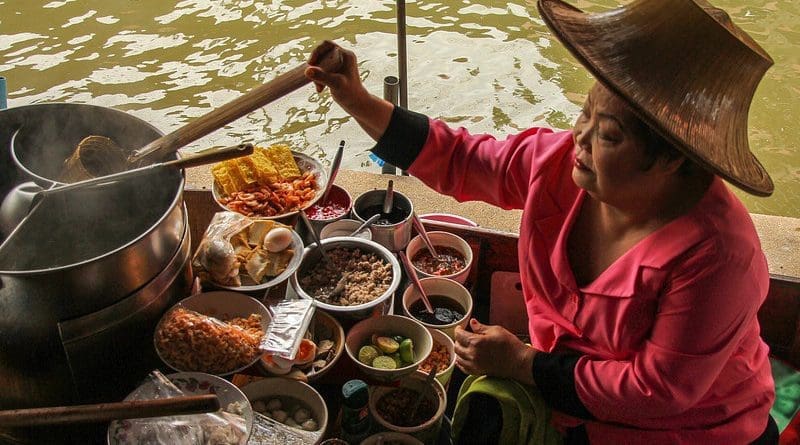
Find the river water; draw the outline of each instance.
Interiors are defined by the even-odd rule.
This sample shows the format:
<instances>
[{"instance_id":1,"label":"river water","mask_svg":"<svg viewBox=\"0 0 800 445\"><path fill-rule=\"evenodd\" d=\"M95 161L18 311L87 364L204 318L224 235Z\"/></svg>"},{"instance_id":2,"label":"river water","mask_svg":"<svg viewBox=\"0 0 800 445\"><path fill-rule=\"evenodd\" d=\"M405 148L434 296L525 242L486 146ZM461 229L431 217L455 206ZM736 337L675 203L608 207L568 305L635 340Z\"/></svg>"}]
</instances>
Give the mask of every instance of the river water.
<instances>
[{"instance_id":1,"label":"river water","mask_svg":"<svg viewBox=\"0 0 800 445\"><path fill-rule=\"evenodd\" d=\"M125 110L168 132L302 63L319 40L331 39L356 52L367 88L381 96L384 77L398 74L396 1L334 0L311 1L197 0L168 1L158 0L0 0L0 75L7 78L9 107L46 102L90 103ZM535 9L535 0L445 0L407 2L408 107L476 132L489 132L501 137L534 125L570 128L593 80L548 31ZM724 9L769 52L776 62L759 86L750 114L750 143L777 186L774 196L760 199L737 191L751 212L800 218L800 154L798 144L800 113L800 4L794 0L711 0ZM329 162L340 140L348 141L343 168L380 172L367 154L372 142L326 93L319 95L309 85L188 146L190 150L249 141L265 144L287 142L295 149ZM573 0L583 10L600 11L619 3L607 0Z\"/></svg>"}]
</instances>

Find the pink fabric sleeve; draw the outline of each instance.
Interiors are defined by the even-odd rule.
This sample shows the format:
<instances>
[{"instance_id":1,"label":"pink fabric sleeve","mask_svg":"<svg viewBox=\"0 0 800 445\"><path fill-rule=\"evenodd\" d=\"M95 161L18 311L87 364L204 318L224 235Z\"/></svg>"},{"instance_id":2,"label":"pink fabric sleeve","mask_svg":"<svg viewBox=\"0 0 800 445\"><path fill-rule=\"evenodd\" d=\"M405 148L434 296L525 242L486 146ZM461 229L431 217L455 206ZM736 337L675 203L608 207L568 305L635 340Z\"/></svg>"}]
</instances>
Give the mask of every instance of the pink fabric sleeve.
<instances>
[{"instance_id":1,"label":"pink fabric sleeve","mask_svg":"<svg viewBox=\"0 0 800 445\"><path fill-rule=\"evenodd\" d=\"M534 128L498 141L493 136L484 134L472 135L462 128L452 129L441 121L431 119L428 138L420 153L407 171L438 192L454 197L458 201L482 201L507 209L521 209L524 205L532 178L555 150L571 140L571 131L555 133L548 129Z\"/></svg>"},{"instance_id":2,"label":"pink fabric sleeve","mask_svg":"<svg viewBox=\"0 0 800 445\"><path fill-rule=\"evenodd\" d=\"M709 395L718 390L722 393L733 392L736 384L744 384L760 363L750 362L764 359L756 355L749 357L735 357L743 342L758 341L757 311L767 292L769 281L765 260L760 250L742 253L709 240L698 246L676 267L670 286L660 298L658 313L651 335L642 348L630 361L579 359L575 369L576 388L579 396L586 406L598 419L642 425L649 418L661 418L678 414L692 407L701 399L709 400ZM752 402L751 396L748 401L727 400L724 406L734 412ZM740 361L741 371L730 365L731 360ZM721 378L721 372L727 363L726 373Z\"/></svg>"}]
</instances>

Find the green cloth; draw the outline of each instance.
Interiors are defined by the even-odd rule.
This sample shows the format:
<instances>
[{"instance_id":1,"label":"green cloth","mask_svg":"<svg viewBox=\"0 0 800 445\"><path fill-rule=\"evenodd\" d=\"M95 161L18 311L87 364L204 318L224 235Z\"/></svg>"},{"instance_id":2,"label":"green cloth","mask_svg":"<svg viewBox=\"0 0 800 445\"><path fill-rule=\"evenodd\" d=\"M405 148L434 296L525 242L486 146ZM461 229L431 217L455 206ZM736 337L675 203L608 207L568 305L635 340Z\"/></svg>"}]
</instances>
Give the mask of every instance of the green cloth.
<instances>
[{"instance_id":1,"label":"green cloth","mask_svg":"<svg viewBox=\"0 0 800 445\"><path fill-rule=\"evenodd\" d=\"M484 376L477 376L469 375L460 388L452 421L452 437L457 439L466 419L470 403L469 399L474 394L483 394L492 397L498 401L502 410L503 427L498 443L511 444L561 445L562 441L561 435L550 425L550 409L546 405L538 390L532 386L527 386L513 380Z\"/></svg>"}]
</instances>

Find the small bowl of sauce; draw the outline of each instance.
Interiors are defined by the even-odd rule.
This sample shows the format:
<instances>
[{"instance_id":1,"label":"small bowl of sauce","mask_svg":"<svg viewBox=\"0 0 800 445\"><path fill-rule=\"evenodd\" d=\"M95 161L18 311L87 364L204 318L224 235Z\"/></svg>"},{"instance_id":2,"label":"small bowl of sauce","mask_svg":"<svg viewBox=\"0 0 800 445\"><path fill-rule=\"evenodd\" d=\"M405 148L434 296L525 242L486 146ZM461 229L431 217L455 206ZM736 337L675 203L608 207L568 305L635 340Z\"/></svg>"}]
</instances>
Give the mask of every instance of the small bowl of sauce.
<instances>
[{"instance_id":1,"label":"small bowl of sauce","mask_svg":"<svg viewBox=\"0 0 800 445\"><path fill-rule=\"evenodd\" d=\"M470 292L461 284L451 279L436 277L420 278L423 288L428 296L434 311L433 315L427 312L422 301L421 296L415 286L409 285L404 291L402 300L403 306L403 311L405 315L418 321L425 326L431 329L438 329L453 339L456 326L466 327L473 309L473 301Z\"/></svg>"},{"instance_id":2,"label":"small bowl of sauce","mask_svg":"<svg viewBox=\"0 0 800 445\"><path fill-rule=\"evenodd\" d=\"M463 238L449 232L439 231L430 231L428 235L438 255L435 259L427 248L422 238L418 235L411 240L406 249L406 254L420 277L441 277L451 279L463 284L468 278L473 259L472 250L469 245Z\"/></svg>"},{"instance_id":3,"label":"small bowl of sauce","mask_svg":"<svg viewBox=\"0 0 800 445\"><path fill-rule=\"evenodd\" d=\"M383 213L383 204L386 194L386 190L378 189L365 192L355 198L352 210L353 219L363 222L378 213L382 216L371 226L372 240L380 244L393 252L405 249L411 239L412 229L411 219L413 212L413 204L407 197L395 189L392 209L387 213Z\"/></svg>"},{"instance_id":4,"label":"small bowl of sauce","mask_svg":"<svg viewBox=\"0 0 800 445\"><path fill-rule=\"evenodd\" d=\"M329 224L349 217L352 207L352 197L343 187L333 184L329 194L324 202L319 201L305 210L307 216L312 225L318 233ZM307 245L313 242L313 236L308 232L308 228L300 221L297 225L297 232L301 235L303 242Z\"/></svg>"}]
</instances>

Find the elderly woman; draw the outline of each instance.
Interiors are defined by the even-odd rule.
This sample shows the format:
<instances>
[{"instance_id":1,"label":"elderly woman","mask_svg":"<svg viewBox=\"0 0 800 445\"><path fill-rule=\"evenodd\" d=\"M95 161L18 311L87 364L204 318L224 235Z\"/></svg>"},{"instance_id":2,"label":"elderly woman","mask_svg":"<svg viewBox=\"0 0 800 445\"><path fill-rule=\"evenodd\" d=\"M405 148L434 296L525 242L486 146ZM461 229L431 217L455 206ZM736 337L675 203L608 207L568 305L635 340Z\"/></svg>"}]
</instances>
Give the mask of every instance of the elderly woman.
<instances>
[{"instance_id":1,"label":"elderly woman","mask_svg":"<svg viewBox=\"0 0 800 445\"><path fill-rule=\"evenodd\" d=\"M777 431L769 413L774 394L767 347L760 337L757 311L766 296L769 282L767 265L751 218L722 179L761 197L772 192L772 181L748 148L746 115L757 84L772 62L768 55L721 11L699 0L639 0L607 13L588 15L558 0L539 0L539 10L547 25L597 79L571 132L534 128L501 140L448 127L444 122L405 110L368 93L359 78L355 55L344 50L344 66L336 73L311 66L305 73L319 88L329 88L334 99L378 142L373 152L408 171L436 190L460 200L480 200L508 209L523 209L519 241L519 261L532 347L503 328L470 321L470 329L456 331L457 366L468 374L496 376L535 386L553 411L553 422L571 443L630 444L723 443L728 444L777 443ZM492 409L463 427L492 426Z\"/></svg>"}]
</instances>

